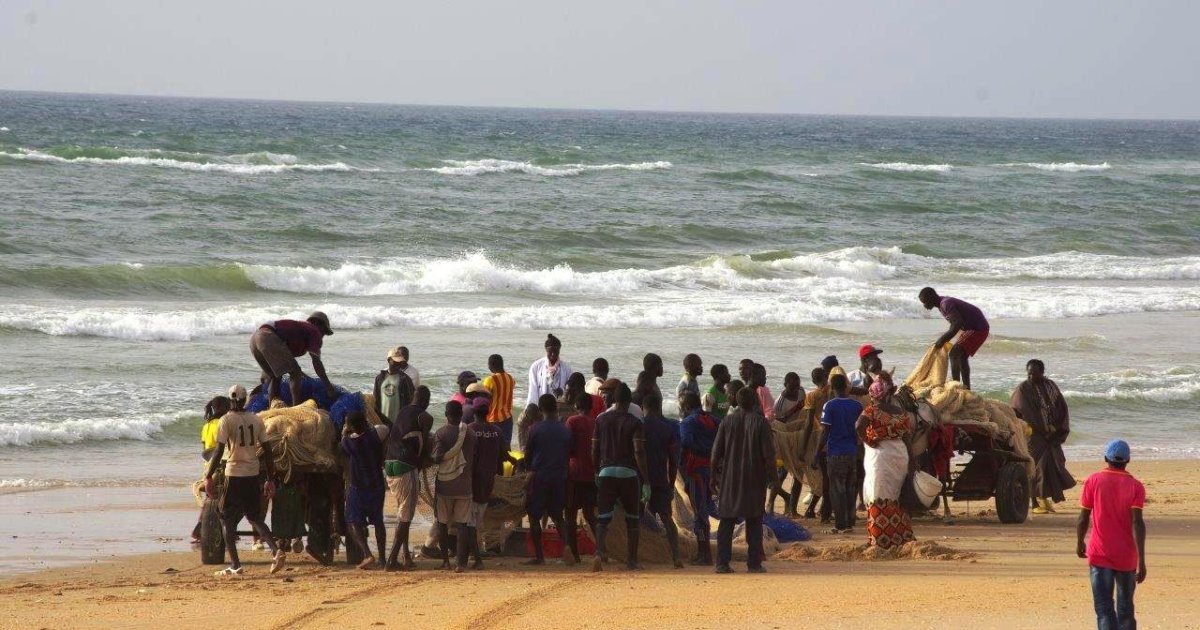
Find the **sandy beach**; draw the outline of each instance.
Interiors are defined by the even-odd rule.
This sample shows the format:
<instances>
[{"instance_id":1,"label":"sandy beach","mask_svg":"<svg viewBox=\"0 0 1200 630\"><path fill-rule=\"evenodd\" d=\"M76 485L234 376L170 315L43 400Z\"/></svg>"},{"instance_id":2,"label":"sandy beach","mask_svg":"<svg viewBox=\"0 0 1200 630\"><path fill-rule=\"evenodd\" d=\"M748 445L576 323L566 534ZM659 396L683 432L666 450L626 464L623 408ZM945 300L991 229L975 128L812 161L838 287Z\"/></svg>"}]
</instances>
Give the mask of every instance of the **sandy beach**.
<instances>
[{"instance_id":1,"label":"sandy beach","mask_svg":"<svg viewBox=\"0 0 1200 630\"><path fill-rule=\"evenodd\" d=\"M635 574L616 569L597 574L560 565L531 569L510 558L492 559L486 572L457 575L433 570L433 562L423 560L420 571L404 574L359 571L342 565L324 568L301 556L275 577L267 574L267 553L243 551L248 573L240 579L218 580L182 542L164 540L161 551L12 576L0 583L0 628L198 628L226 622L232 614L244 628L352 628L365 627L482 628L719 628L739 627L912 628L1079 628L1094 625L1085 564L1073 554L1078 486L1056 515L1032 516L1024 525L1000 525L990 503L954 504L955 525L926 518L915 523L918 538L974 557L952 560L903 559L883 561L769 560L768 574L720 576L695 566L676 571L657 565ZM1138 617L1142 628L1200 628L1200 599L1194 583L1200 565L1199 520L1187 507L1200 497L1200 471L1194 461L1135 461L1130 470L1148 486L1149 577L1137 592ZM863 540L817 534L808 546L834 552ZM1100 464L1076 461L1070 467L1080 479Z\"/></svg>"}]
</instances>

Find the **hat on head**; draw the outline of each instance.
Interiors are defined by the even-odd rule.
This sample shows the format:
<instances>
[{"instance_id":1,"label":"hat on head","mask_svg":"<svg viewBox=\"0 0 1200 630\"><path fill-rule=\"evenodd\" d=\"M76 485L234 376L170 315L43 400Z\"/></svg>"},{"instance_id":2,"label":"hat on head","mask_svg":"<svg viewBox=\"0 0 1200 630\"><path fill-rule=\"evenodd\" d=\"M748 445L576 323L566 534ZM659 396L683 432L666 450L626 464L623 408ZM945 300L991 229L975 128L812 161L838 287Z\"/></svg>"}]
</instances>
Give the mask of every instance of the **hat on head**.
<instances>
[{"instance_id":1,"label":"hat on head","mask_svg":"<svg viewBox=\"0 0 1200 630\"><path fill-rule=\"evenodd\" d=\"M247 391L242 385L238 384L230 387L228 394L231 399L240 400L246 400L247 396Z\"/></svg>"},{"instance_id":2,"label":"hat on head","mask_svg":"<svg viewBox=\"0 0 1200 630\"><path fill-rule=\"evenodd\" d=\"M470 371L463 371L458 375L457 380L458 385L465 385L477 382L478 379L474 372Z\"/></svg>"},{"instance_id":3,"label":"hat on head","mask_svg":"<svg viewBox=\"0 0 1200 630\"><path fill-rule=\"evenodd\" d=\"M1109 442L1105 450L1104 460L1115 463L1128 463L1130 460L1130 448L1127 441L1116 439Z\"/></svg>"},{"instance_id":4,"label":"hat on head","mask_svg":"<svg viewBox=\"0 0 1200 630\"><path fill-rule=\"evenodd\" d=\"M328 317L323 311L315 311L307 317L307 321L318 327L326 336L331 336L334 334L330 326Z\"/></svg>"},{"instance_id":5,"label":"hat on head","mask_svg":"<svg viewBox=\"0 0 1200 630\"><path fill-rule=\"evenodd\" d=\"M881 354L883 351L870 344L864 344L859 348L858 352L858 356L860 360L865 358L873 354Z\"/></svg>"},{"instance_id":6,"label":"hat on head","mask_svg":"<svg viewBox=\"0 0 1200 630\"><path fill-rule=\"evenodd\" d=\"M404 359L402 348L402 346L397 346L388 352L387 359L398 362Z\"/></svg>"},{"instance_id":7,"label":"hat on head","mask_svg":"<svg viewBox=\"0 0 1200 630\"><path fill-rule=\"evenodd\" d=\"M490 391L482 384L478 382L473 382L466 387L465 393L481 393L490 395Z\"/></svg>"},{"instance_id":8,"label":"hat on head","mask_svg":"<svg viewBox=\"0 0 1200 630\"><path fill-rule=\"evenodd\" d=\"M620 380L615 378L608 378L600 385L599 390L604 391L616 390L622 384Z\"/></svg>"},{"instance_id":9,"label":"hat on head","mask_svg":"<svg viewBox=\"0 0 1200 630\"><path fill-rule=\"evenodd\" d=\"M830 355L821 360L821 366L830 371L833 367L837 367L839 364L837 357L834 355Z\"/></svg>"}]
</instances>

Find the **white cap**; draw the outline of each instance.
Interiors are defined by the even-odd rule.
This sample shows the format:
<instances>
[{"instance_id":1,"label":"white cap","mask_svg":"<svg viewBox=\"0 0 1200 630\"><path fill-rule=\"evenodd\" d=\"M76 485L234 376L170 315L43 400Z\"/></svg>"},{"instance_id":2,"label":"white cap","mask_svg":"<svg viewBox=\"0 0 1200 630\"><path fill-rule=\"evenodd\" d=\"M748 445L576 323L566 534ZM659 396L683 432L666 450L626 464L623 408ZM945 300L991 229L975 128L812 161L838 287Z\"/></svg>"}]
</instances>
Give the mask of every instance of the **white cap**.
<instances>
[{"instance_id":1,"label":"white cap","mask_svg":"<svg viewBox=\"0 0 1200 630\"><path fill-rule=\"evenodd\" d=\"M247 397L247 391L242 385L238 384L230 387L229 392L229 397L232 399L245 401Z\"/></svg>"}]
</instances>

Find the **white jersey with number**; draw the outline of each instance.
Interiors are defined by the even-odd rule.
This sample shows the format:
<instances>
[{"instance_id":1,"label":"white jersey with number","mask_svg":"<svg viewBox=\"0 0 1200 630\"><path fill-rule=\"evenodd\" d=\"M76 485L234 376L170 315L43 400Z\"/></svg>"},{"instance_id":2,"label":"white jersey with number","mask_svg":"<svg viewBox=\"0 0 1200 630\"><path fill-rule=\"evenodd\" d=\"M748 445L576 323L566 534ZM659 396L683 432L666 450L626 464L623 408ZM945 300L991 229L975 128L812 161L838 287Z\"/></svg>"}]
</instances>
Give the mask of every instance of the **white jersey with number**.
<instances>
[{"instance_id":1,"label":"white jersey with number","mask_svg":"<svg viewBox=\"0 0 1200 630\"><path fill-rule=\"evenodd\" d=\"M250 477L259 475L260 467L257 451L265 435L265 429L263 421L256 413L231 411L221 418L216 441L225 445L228 456L225 471L226 477Z\"/></svg>"}]
</instances>

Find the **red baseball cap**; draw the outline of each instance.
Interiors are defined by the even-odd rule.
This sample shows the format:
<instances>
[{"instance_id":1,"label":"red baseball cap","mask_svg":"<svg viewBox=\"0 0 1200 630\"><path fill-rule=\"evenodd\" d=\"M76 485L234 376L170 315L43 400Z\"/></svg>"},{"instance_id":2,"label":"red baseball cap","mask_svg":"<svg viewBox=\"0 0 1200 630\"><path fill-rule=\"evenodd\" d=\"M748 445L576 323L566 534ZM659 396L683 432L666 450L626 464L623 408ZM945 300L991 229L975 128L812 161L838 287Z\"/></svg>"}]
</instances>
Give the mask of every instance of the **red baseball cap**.
<instances>
[{"instance_id":1,"label":"red baseball cap","mask_svg":"<svg viewBox=\"0 0 1200 630\"><path fill-rule=\"evenodd\" d=\"M858 353L860 360L872 354L881 354L882 350L878 349L874 346L870 344L864 344L859 348Z\"/></svg>"}]
</instances>

